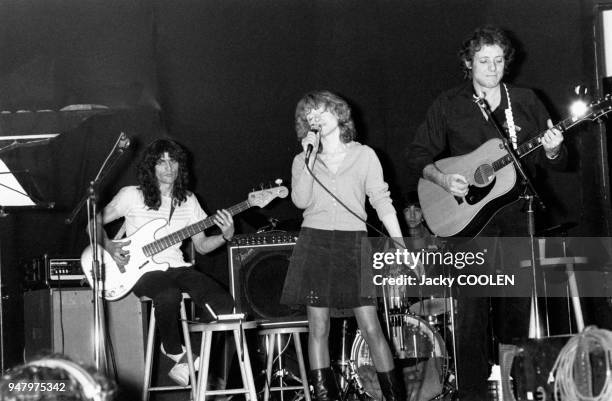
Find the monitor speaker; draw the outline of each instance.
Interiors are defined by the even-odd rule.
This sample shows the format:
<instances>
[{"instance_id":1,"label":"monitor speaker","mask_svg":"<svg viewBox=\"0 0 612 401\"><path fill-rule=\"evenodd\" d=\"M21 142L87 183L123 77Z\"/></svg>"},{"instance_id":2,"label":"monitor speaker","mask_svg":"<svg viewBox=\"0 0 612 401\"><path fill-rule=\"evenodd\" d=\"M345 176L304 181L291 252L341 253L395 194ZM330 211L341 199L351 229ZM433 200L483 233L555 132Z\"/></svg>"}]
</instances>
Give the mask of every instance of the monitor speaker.
<instances>
[{"instance_id":1,"label":"monitor speaker","mask_svg":"<svg viewBox=\"0 0 612 401\"><path fill-rule=\"evenodd\" d=\"M289 264L289 260L293 250L295 243L278 243L274 244L254 245L231 245L229 250L230 289L235 301L236 311L241 312L255 319L268 319L285 318L304 315L304 309L296 310L280 303L282 291Z\"/></svg>"}]
</instances>

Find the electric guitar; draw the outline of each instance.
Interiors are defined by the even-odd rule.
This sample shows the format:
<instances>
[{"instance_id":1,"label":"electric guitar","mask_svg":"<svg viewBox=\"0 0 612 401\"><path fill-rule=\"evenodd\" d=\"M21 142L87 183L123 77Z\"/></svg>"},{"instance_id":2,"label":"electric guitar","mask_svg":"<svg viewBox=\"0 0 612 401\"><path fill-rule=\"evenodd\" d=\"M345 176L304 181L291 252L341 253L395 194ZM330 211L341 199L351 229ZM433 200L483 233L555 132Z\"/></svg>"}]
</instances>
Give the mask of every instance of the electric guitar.
<instances>
[{"instance_id":1,"label":"electric guitar","mask_svg":"<svg viewBox=\"0 0 612 401\"><path fill-rule=\"evenodd\" d=\"M118 266L108 252L102 246L97 245L99 259L102 265L103 277L100 293L106 300L113 301L120 299L127 294L144 274L153 271L166 271L170 266L160 256L157 261L155 255L174 245L214 225L213 215L186 227L171 234L158 238L157 232L168 223L166 219L160 218L148 222L131 235L118 241L121 242L132 241L123 248L129 251L129 262L124 266ZM254 206L263 207L276 198L285 198L288 194L288 189L282 185L249 193L247 200L232 206L226 210L233 216ZM92 272L93 248L89 245L81 254L81 262L84 274L92 288L94 280Z\"/></svg>"},{"instance_id":2,"label":"electric guitar","mask_svg":"<svg viewBox=\"0 0 612 401\"><path fill-rule=\"evenodd\" d=\"M515 188L517 176L511 157L507 152L501 140L496 138L489 140L472 152L461 156L447 158L436 161L435 164L440 171L446 174L460 174L466 178L469 185L467 194L463 197L453 196L442 187L426 179L420 179L418 185L418 195L424 218L433 233L441 237L463 236L470 237L477 235L496 213L503 207L517 199ZM612 111L612 95L606 95L604 99L592 103L578 116L573 116L562 121L553 127L563 132L586 120L596 120ZM517 157L522 158L541 146L541 139L546 130L521 145L516 150Z\"/></svg>"}]
</instances>

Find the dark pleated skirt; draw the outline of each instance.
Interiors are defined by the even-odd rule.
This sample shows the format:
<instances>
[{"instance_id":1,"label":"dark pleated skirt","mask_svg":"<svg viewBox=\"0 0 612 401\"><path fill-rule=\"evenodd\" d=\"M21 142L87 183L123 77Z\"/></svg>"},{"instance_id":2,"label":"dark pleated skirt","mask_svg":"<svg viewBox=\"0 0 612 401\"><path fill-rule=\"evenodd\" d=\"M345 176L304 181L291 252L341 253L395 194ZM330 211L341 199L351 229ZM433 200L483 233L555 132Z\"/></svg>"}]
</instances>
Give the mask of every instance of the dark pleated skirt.
<instances>
[{"instance_id":1,"label":"dark pleated skirt","mask_svg":"<svg viewBox=\"0 0 612 401\"><path fill-rule=\"evenodd\" d=\"M370 259L371 248L365 231L341 231L323 230L303 227L291 257L281 299L281 303L292 306L297 305L303 305L344 309L367 305L376 305L376 290L372 280L371 263L367 263Z\"/></svg>"}]
</instances>

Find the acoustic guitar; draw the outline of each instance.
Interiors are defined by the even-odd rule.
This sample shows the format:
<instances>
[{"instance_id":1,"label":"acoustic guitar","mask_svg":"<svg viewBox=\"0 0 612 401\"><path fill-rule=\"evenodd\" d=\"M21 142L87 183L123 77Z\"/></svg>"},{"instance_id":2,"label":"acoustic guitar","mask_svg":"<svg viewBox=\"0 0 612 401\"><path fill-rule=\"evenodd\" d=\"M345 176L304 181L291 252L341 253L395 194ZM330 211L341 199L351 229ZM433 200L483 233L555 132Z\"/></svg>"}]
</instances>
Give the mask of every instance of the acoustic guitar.
<instances>
[{"instance_id":1,"label":"acoustic guitar","mask_svg":"<svg viewBox=\"0 0 612 401\"><path fill-rule=\"evenodd\" d=\"M451 237L455 236L472 237L478 234L496 213L503 207L517 199L517 191L513 191L517 181L517 175L511 157L506 150L501 139L490 139L472 152L464 155L442 159L434 162L438 169L445 174L460 174L465 177L469 185L467 194L463 197L453 196L442 187L428 180L421 178L418 184L418 195L423 215L431 231L439 237ZM609 94L602 99L590 104L581 115L567 118L553 127L563 132L586 120L595 120L612 111L612 100ZM516 153L520 159L539 148L544 131L518 147Z\"/></svg>"}]
</instances>

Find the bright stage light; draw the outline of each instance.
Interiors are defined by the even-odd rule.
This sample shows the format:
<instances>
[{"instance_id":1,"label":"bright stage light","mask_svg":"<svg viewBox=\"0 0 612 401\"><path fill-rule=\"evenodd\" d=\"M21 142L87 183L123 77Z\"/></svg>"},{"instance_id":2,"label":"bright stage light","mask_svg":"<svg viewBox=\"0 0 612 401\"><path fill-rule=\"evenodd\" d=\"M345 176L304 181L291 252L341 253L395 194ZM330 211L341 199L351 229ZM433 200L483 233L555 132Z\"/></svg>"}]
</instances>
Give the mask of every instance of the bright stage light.
<instances>
[{"instance_id":1,"label":"bright stage light","mask_svg":"<svg viewBox=\"0 0 612 401\"><path fill-rule=\"evenodd\" d=\"M570 106L570 112L573 118L579 118L585 115L588 111L588 106L584 101L580 100L575 100Z\"/></svg>"}]
</instances>

